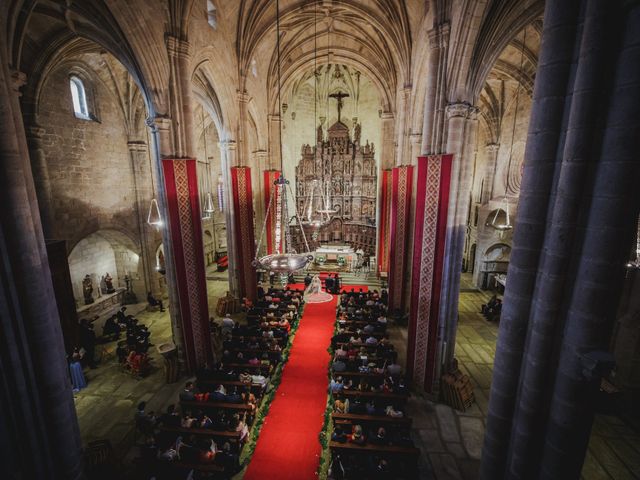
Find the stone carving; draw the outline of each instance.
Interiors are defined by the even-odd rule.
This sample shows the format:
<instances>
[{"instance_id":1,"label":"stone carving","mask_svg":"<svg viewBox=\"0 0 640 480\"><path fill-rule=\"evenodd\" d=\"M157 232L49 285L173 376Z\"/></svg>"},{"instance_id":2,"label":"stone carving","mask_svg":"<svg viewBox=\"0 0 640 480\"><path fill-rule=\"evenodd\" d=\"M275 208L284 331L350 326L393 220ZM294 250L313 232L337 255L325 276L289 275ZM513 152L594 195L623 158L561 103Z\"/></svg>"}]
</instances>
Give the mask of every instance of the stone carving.
<instances>
[{"instance_id":1,"label":"stone carving","mask_svg":"<svg viewBox=\"0 0 640 480\"><path fill-rule=\"evenodd\" d=\"M102 293L110 294L115 292L115 290L113 286L113 279L109 273L107 272L103 278L104 280L104 292Z\"/></svg>"},{"instance_id":2,"label":"stone carving","mask_svg":"<svg viewBox=\"0 0 640 480\"><path fill-rule=\"evenodd\" d=\"M83 288L83 293L85 305L88 305L94 303L94 299L92 294L93 292L93 288L91 276L88 273L83 280L82 284Z\"/></svg>"}]
</instances>

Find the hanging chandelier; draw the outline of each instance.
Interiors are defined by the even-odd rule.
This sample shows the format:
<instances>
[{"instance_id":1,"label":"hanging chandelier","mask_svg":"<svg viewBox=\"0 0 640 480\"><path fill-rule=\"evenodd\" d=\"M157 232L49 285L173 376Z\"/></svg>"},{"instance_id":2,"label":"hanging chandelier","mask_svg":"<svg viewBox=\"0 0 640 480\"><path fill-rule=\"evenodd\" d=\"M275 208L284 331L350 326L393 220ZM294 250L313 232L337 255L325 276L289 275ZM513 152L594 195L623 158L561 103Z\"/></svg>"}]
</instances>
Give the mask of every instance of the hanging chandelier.
<instances>
[{"instance_id":1,"label":"hanging chandelier","mask_svg":"<svg viewBox=\"0 0 640 480\"><path fill-rule=\"evenodd\" d=\"M500 232L500 238L506 232L513 229L513 225L510 218L509 203L507 197L510 187L510 177L513 154L513 150L519 105L520 97L521 83L519 80L516 92L516 96L514 117L509 155L509 160L507 170L507 174L505 190L505 194L503 200L503 207L496 210L491 221L486 223L486 225ZM526 44L526 28L524 29L519 71L522 72L524 64L524 51Z\"/></svg>"},{"instance_id":2,"label":"hanging chandelier","mask_svg":"<svg viewBox=\"0 0 640 480\"><path fill-rule=\"evenodd\" d=\"M204 200L202 211L202 219L211 219L215 211L214 207L213 196L211 189L211 174L210 167L211 167L207 151L207 134L206 130L204 112L204 107L202 110L202 123L204 146L204 154L206 166L207 192L205 195Z\"/></svg>"},{"instance_id":3,"label":"hanging chandelier","mask_svg":"<svg viewBox=\"0 0 640 480\"><path fill-rule=\"evenodd\" d=\"M293 203L294 200L289 181L285 179L282 152L282 122L279 122L279 132L281 175L274 182L274 187L271 193L265 214L261 235L256 250L256 257L253 262L254 267L279 273L284 277L293 272L304 268L314 258L310 253L303 226L298 214L289 219L287 204L287 193ZM275 253L258 257L271 209L275 209ZM279 0L276 0L277 65L278 69L278 105L280 118L282 118L283 106L281 99L280 19ZM292 245L290 223L293 221L297 222L300 229L307 253L297 253Z\"/></svg>"},{"instance_id":4,"label":"hanging chandelier","mask_svg":"<svg viewBox=\"0 0 640 480\"><path fill-rule=\"evenodd\" d=\"M163 222L158 203L155 196L154 174L151 161L151 153L149 133L147 130L148 159L149 161L149 169L151 181L151 191L153 196L151 200L149 209L148 213L147 222L149 225L158 229L163 226Z\"/></svg>"},{"instance_id":5,"label":"hanging chandelier","mask_svg":"<svg viewBox=\"0 0 640 480\"><path fill-rule=\"evenodd\" d=\"M297 215L289 219L287 205L287 191L293 196L288 181L281 175L274 182L274 188L272 189L265 215L262 230L256 252L260 251L270 211L275 208L275 253L255 258L253 264L257 268L284 274L303 269L314 258L310 253L302 223ZM290 221L298 222L307 253L297 253L291 244Z\"/></svg>"},{"instance_id":6,"label":"hanging chandelier","mask_svg":"<svg viewBox=\"0 0 640 480\"><path fill-rule=\"evenodd\" d=\"M509 209L509 205L506 195L503 200L503 207L496 209L492 219L485 224L485 225L495 229L502 233L514 228L511 222Z\"/></svg>"},{"instance_id":7,"label":"hanging chandelier","mask_svg":"<svg viewBox=\"0 0 640 480\"><path fill-rule=\"evenodd\" d=\"M636 239L635 258L630 259L626 266L628 269L633 270L640 269L640 218L639 216L636 235Z\"/></svg>"}]
</instances>

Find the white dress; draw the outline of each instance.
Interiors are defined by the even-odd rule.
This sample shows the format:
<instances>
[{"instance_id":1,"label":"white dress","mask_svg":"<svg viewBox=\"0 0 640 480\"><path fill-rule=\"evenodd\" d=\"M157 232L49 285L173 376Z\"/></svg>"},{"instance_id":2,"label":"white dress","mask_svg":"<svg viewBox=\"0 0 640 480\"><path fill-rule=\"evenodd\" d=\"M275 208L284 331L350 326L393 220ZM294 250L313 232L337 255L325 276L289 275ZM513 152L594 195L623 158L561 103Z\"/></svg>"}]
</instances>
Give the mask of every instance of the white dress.
<instances>
[{"instance_id":1,"label":"white dress","mask_svg":"<svg viewBox=\"0 0 640 480\"><path fill-rule=\"evenodd\" d=\"M332 295L323 291L322 288L322 282L317 274L315 275L312 280L310 284L305 291L305 302L310 303L322 303L330 301L334 298Z\"/></svg>"}]
</instances>

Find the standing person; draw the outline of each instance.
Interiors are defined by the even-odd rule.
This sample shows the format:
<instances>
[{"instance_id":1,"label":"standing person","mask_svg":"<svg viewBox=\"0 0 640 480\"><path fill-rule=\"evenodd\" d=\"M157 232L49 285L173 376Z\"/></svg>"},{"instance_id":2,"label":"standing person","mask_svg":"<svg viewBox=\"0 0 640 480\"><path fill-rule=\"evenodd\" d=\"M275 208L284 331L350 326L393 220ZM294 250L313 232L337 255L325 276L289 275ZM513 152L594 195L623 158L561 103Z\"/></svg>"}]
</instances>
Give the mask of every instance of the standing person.
<instances>
[{"instance_id":1,"label":"standing person","mask_svg":"<svg viewBox=\"0 0 640 480\"><path fill-rule=\"evenodd\" d=\"M275 272L273 271L269 271L269 278L270 286L273 287L275 282Z\"/></svg>"},{"instance_id":2,"label":"standing person","mask_svg":"<svg viewBox=\"0 0 640 480\"><path fill-rule=\"evenodd\" d=\"M334 293L334 280L331 276L331 274L329 274L326 279L325 282L325 287L326 291L330 293Z\"/></svg>"},{"instance_id":3,"label":"standing person","mask_svg":"<svg viewBox=\"0 0 640 480\"><path fill-rule=\"evenodd\" d=\"M304 283L305 289L308 288L312 281L312 278L309 272L308 271L306 275L304 278Z\"/></svg>"},{"instance_id":4,"label":"standing person","mask_svg":"<svg viewBox=\"0 0 640 480\"><path fill-rule=\"evenodd\" d=\"M85 379L80 361L82 357L80 353L79 348L76 347L70 358L70 362L69 367L73 390L74 393L78 392L82 389L86 387L87 384Z\"/></svg>"},{"instance_id":5,"label":"standing person","mask_svg":"<svg viewBox=\"0 0 640 480\"><path fill-rule=\"evenodd\" d=\"M335 273L334 276L334 293L339 294L340 290L340 286L341 280L338 273Z\"/></svg>"},{"instance_id":6,"label":"standing person","mask_svg":"<svg viewBox=\"0 0 640 480\"><path fill-rule=\"evenodd\" d=\"M85 357L87 361L88 366L92 369L96 369L95 358L95 348L96 338L95 333L92 326L86 319L82 319L80 323L80 345L85 351Z\"/></svg>"}]
</instances>

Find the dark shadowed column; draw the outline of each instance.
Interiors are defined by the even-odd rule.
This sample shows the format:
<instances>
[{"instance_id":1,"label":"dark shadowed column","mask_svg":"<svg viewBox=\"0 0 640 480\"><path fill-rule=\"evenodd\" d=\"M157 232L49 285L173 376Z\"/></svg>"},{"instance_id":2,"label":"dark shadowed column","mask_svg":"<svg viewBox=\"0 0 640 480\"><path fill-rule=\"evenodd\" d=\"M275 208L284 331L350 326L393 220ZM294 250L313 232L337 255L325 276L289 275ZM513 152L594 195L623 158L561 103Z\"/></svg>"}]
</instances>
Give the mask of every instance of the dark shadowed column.
<instances>
[{"instance_id":1,"label":"dark shadowed column","mask_svg":"<svg viewBox=\"0 0 640 480\"><path fill-rule=\"evenodd\" d=\"M0 405L3 417L0 442L4 444L9 440L10 448L0 452L1 471L9 473L2 478L24 478L77 479L82 477L82 460L79 430L73 400L60 323L48 264L24 131L18 103L17 86L10 78L2 48L0 48L0 205L0 336Z\"/></svg>"},{"instance_id":2,"label":"dark shadowed column","mask_svg":"<svg viewBox=\"0 0 640 480\"><path fill-rule=\"evenodd\" d=\"M613 18L602 16L600 20L608 30L609 56L616 59L616 66L608 71L612 86L601 97L607 100L608 111L602 116L604 127L592 144L596 160L589 172L588 182L590 190L582 199L582 208L578 231L582 237L576 260L570 268L575 280L566 317L566 323L560 352L541 468L540 478L579 478L587 446L594 414L594 401L601 382L597 367L590 379L591 359L594 352L607 351L611 330L615 322L616 310L612 305L617 305L621 295L625 264L634 236L640 201L638 186L640 179L640 162L637 155L640 150L640 117L637 110L640 103L640 2L610 2L604 7ZM616 45L616 36L621 39Z\"/></svg>"},{"instance_id":3,"label":"dark shadowed column","mask_svg":"<svg viewBox=\"0 0 640 480\"><path fill-rule=\"evenodd\" d=\"M544 28L534 91L528 138L525 154L522 184L508 274L508 285L506 290L495 357L481 468L481 478L488 480L503 478L505 473L514 412L530 311L544 236L551 191L555 173L556 154L562 135L567 86L572 65L579 1L549 1L545 7Z\"/></svg>"},{"instance_id":4,"label":"dark shadowed column","mask_svg":"<svg viewBox=\"0 0 640 480\"><path fill-rule=\"evenodd\" d=\"M607 93L603 89L613 67L608 60L606 30L607 5L598 1L590 1L579 27L575 53L576 69L572 87L573 91L567 110L568 121L563 150L558 151L556 188L551 197L549 218L530 315L525 357L521 374L521 383L514 420L515 425L510 444L510 462L507 472L523 478L539 465L546 417L549 407L550 388L557 365L553 353L564 324L565 294L573 289L574 280L569 271L571 259L580 246L576 242L576 228L580 212L581 198L590 185L586 184L588 169L597 155L590 140L596 137L604 114L600 108Z\"/></svg>"}]
</instances>

